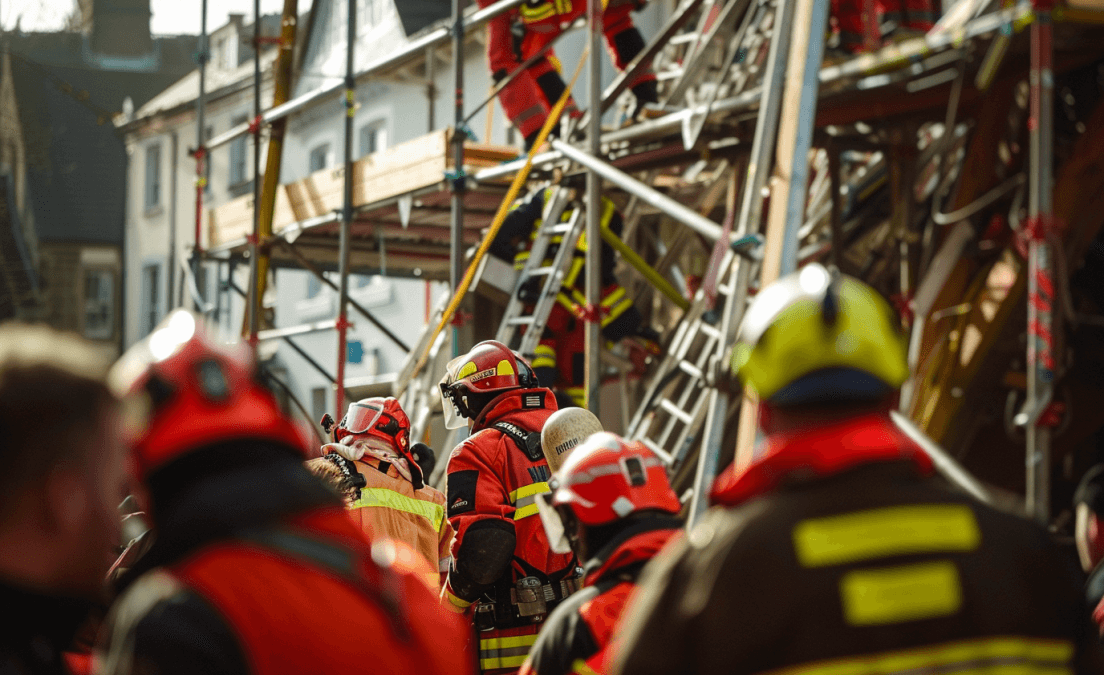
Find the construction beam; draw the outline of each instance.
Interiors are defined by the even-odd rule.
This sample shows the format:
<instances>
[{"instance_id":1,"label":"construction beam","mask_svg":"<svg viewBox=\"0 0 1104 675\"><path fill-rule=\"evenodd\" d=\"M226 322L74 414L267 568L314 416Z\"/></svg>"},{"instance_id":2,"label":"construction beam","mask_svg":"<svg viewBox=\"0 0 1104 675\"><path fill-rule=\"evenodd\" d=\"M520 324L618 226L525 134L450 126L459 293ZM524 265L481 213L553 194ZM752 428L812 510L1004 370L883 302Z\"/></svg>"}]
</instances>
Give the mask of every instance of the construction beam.
<instances>
[{"instance_id":1,"label":"construction beam","mask_svg":"<svg viewBox=\"0 0 1104 675\"><path fill-rule=\"evenodd\" d=\"M340 287L327 277L293 245L281 239L274 240L291 254L302 267L311 273L324 284L336 291L340 291ZM406 352L410 351L409 346L392 332L369 311L352 298L347 298L346 302L355 309L394 343Z\"/></svg>"},{"instance_id":2,"label":"construction beam","mask_svg":"<svg viewBox=\"0 0 1104 675\"><path fill-rule=\"evenodd\" d=\"M717 241L721 235L721 226L699 214L677 201L663 194L602 160L559 139L551 139L551 146L565 157L583 166L597 175L663 212L694 230L711 242Z\"/></svg>"},{"instance_id":3,"label":"construction beam","mask_svg":"<svg viewBox=\"0 0 1104 675\"><path fill-rule=\"evenodd\" d=\"M254 236L258 242L267 242L272 235L276 196L281 172L283 144L286 127L286 117L273 122L270 128L265 169L259 195L254 212L257 218ZM294 48L297 30L298 0L284 0L278 55L274 65L274 81L273 104L279 105L287 101L291 93ZM251 298L253 304L249 315L259 321L263 309L262 305L270 266L270 259L267 247L258 246L254 248L256 255L252 282L257 287ZM257 63L260 58L260 41L256 40ZM257 327L251 324L251 332L256 333ZM261 177L255 172L254 181ZM260 31L258 22L254 32Z\"/></svg>"}]
</instances>

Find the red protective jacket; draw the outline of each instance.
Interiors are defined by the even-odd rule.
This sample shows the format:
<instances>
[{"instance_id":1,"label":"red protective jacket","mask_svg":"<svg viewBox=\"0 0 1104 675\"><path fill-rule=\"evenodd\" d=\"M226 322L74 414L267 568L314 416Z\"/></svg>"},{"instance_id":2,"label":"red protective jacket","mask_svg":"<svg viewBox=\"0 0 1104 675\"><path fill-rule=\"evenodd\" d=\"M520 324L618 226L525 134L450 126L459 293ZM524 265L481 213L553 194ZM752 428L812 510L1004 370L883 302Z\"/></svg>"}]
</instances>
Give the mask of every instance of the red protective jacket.
<instances>
[{"instance_id":1,"label":"red protective jacket","mask_svg":"<svg viewBox=\"0 0 1104 675\"><path fill-rule=\"evenodd\" d=\"M210 675L330 673L366 670L375 673L471 673L474 666L466 649L467 629L455 614L440 606L436 592L404 562L410 560L388 542L372 545L333 495L290 454L282 463L257 464L246 471L227 471L193 484L158 510L158 540L133 571L134 576L113 609L96 656L96 672L117 675L170 675L201 672ZM225 445L229 462L244 444Z\"/></svg>"},{"instance_id":2,"label":"red protective jacket","mask_svg":"<svg viewBox=\"0 0 1104 675\"><path fill-rule=\"evenodd\" d=\"M493 78L496 82L515 70L527 59L541 50L575 20L585 15L587 8L586 0L529 0L519 8L500 15L488 22L488 58ZM498 95L507 116L524 137L532 137L540 129L565 87L559 73L559 65L552 48L544 56L514 78ZM634 0L609 0L603 15L603 28L612 59L619 70L623 70L643 48L643 39L633 25L630 12L638 6ZM633 81L628 83L629 88L657 78L651 69L642 69ZM481 8L493 5L497 0L478 0ZM573 101L569 103L569 112L575 109ZM519 23L521 30L514 32L514 25Z\"/></svg>"},{"instance_id":3,"label":"red protective jacket","mask_svg":"<svg viewBox=\"0 0 1104 675\"><path fill-rule=\"evenodd\" d=\"M637 577L644 566L680 531L681 522L671 517L657 517L630 524L587 563L583 589L561 604L549 618L519 675L587 675L607 672L606 655L625 607L635 591Z\"/></svg>"},{"instance_id":4,"label":"red protective jacket","mask_svg":"<svg viewBox=\"0 0 1104 675\"><path fill-rule=\"evenodd\" d=\"M539 631L543 617L521 617L511 593L518 579L535 576L554 598L550 606L570 593L575 575L574 557L551 552L535 503L535 496L549 491L547 483L550 473L539 444L527 449L493 425L507 423L525 432L539 432L556 407L554 395L546 388L512 390L494 399L475 422L472 435L453 450L447 468L447 515L456 533L452 547L453 563L442 595L454 606L472 611L479 632L480 668L485 672L514 672L523 662Z\"/></svg>"}]
</instances>

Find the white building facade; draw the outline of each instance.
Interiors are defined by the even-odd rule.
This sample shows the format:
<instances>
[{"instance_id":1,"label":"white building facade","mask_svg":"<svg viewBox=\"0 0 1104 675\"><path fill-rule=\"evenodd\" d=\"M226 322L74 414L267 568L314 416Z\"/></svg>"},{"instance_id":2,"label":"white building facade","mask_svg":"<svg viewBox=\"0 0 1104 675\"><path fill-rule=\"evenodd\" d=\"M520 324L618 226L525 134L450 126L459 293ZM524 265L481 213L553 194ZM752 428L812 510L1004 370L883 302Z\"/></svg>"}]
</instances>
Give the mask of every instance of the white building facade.
<instances>
[{"instance_id":1,"label":"white building facade","mask_svg":"<svg viewBox=\"0 0 1104 675\"><path fill-rule=\"evenodd\" d=\"M198 95L198 74L192 73L141 109L125 127L130 164L126 249L129 306L125 322L128 345L146 335L170 306L191 305L183 288L183 265L191 255L195 217L195 165L187 150L195 145L195 100ZM355 159L452 125L454 115L452 51L450 43L427 53L424 60L389 79L362 82L357 86L353 150ZM337 360L337 336L332 330L301 335L263 347L262 353L314 422L326 411L340 419L344 406L337 406L331 380ZM371 269L350 278L350 296L410 347L416 343L430 312L448 288L442 283L388 275L386 269ZM337 95L291 115L286 128L280 183L290 183L344 162L344 104ZM246 29L239 18L212 34L205 124L209 138L252 116L252 60L241 60L233 53ZM293 97L342 83L345 71L348 0L314 0L309 21L300 21L302 55L299 59ZM266 298L278 329L335 318L338 294L304 269L276 269L273 290ZM352 0L358 2L358 40L354 51L358 73L410 44L394 0ZM401 368L406 352L350 307L347 314L352 323L347 380L385 379ZM244 137L211 153L204 208L218 206L252 189L252 140ZM215 295L227 266L210 266L197 280L206 303L219 305L218 319L224 339L236 340L241 334L244 303L234 290ZM470 112L488 97L492 86L485 53L484 29L467 40L464 69L466 109ZM476 113L469 125L480 141L521 147L496 100ZM557 51L569 78L581 54L585 35L580 30L559 40ZM638 25L647 38L658 27L665 7L650 6L638 15ZM264 107L271 106L272 51L262 54ZM244 290L248 286L247 265L238 265L233 284ZM586 72L576 86L577 99L585 106ZM604 79L610 81L616 75L605 54ZM337 268L336 249L331 269Z\"/></svg>"}]
</instances>

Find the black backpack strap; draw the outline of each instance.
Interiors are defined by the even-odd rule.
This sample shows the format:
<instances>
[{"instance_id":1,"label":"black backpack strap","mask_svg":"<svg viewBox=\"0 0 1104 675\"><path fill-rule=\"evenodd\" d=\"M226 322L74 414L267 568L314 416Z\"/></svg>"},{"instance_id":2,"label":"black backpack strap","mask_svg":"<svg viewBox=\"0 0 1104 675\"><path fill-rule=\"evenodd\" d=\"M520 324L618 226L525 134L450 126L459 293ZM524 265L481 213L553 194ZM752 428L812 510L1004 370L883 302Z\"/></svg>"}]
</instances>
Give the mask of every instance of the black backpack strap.
<instances>
[{"instance_id":1,"label":"black backpack strap","mask_svg":"<svg viewBox=\"0 0 1104 675\"><path fill-rule=\"evenodd\" d=\"M544 458L541 442L541 436L540 432L530 432L510 422L497 422L491 426L498 430L512 439L517 447L532 461L536 462Z\"/></svg>"}]
</instances>

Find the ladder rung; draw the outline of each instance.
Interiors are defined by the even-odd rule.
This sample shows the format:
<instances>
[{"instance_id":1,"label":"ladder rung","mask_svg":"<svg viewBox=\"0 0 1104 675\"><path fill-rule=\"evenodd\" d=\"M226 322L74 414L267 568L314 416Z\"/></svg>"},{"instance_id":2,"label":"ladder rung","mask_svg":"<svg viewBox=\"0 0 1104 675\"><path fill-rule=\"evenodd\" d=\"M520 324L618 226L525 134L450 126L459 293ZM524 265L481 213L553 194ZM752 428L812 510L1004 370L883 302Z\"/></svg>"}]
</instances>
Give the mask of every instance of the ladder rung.
<instances>
[{"instance_id":1,"label":"ladder rung","mask_svg":"<svg viewBox=\"0 0 1104 675\"><path fill-rule=\"evenodd\" d=\"M688 361L679 361L678 367L684 372L694 378L703 379L703 371L694 364Z\"/></svg>"},{"instance_id":2,"label":"ladder rung","mask_svg":"<svg viewBox=\"0 0 1104 675\"><path fill-rule=\"evenodd\" d=\"M555 268L552 266L543 266L529 271L528 274L529 277L538 276L546 276L554 272Z\"/></svg>"},{"instance_id":3,"label":"ladder rung","mask_svg":"<svg viewBox=\"0 0 1104 675\"><path fill-rule=\"evenodd\" d=\"M672 456L656 443L648 438L644 437L638 440L642 443L663 460L665 464L670 465L672 460Z\"/></svg>"},{"instance_id":4,"label":"ladder rung","mask_svg":"<svg viewBox=\"0 0 1104 675\"><path fill-rule=\"evenodd\" d=\"M660 401L660 407L674 417L686 424L692 423L693 417L688 413L678 407L668 399L665 398Z\"/></svg>"},{"instance_id":5,"label":"ladder rung","mask_svg":"<svg viewBox=\"0 0 1104 675\"><path fill-rule=\"evenodd\" d=\"M699 323L698 329L709 337L713 339L717 339L720 337L720 333L718 329L711 325L703 321Z\"/></svg>"},{"instance_id":6,"label":"ladder rung","mask_svg":"<svg viewBox=\"0 0 1104 675\"><path fill-rule=\"evenodd\" d=\"M544 233L551 235L555 235L564 234L570 232L573 226L573 222L567 222L565 223L559 223L549 226L543 228Z\"/></svg>"},{"instance_id":7,"label":"ladder rung","mask_svg":"<svg viewBox=\"0 0 1104 675\"><path fill-rule=\"evenodd\" d=\"M534 320L534 316L520 316L508 320L508 325L515 326L523 325L527 326L533 324Z\"/></svg>"}]
</instances>

